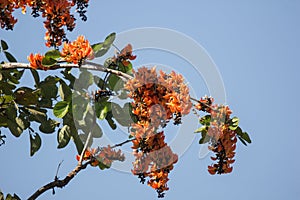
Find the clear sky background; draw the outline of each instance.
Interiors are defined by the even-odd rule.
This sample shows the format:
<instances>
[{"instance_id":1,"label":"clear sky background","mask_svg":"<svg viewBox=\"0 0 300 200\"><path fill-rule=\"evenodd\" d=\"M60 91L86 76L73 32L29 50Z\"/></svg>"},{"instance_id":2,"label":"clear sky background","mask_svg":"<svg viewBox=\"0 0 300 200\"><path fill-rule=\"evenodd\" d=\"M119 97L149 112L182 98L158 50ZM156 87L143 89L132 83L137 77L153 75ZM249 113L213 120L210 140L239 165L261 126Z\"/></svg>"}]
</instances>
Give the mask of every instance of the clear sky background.
<instances>
[{"instance_id":1,"label":"clear sky background","mask_svg":"<svg viewBox=\"0 0 300 200\"><path fill-rule=\"evenodd\" d=\"M218 67L226 89L227 101L236 116L240 117L241 127L249 133L253 142L247 148L239 142L233 171L230 175L212 176L207 172L207 165L212 164L208 156L199 160L198 136L179 161L170 175L169 190L166 194L165 200L173 199L236 199L251 200L255 199L292 200L300 199L299 153L298 145L300 140L299 127L300 120L298 103L300 99L299 91L300 37L300 2L296 0L252 0L247 1L233 0L223 1L219 0L207 1L157 1L99 1L95 0L90 2L87 23L82 23L79 19L76 29L68 35L71 40L75 39L79 34L83 34L92 42L102 41L109 32L121 32L134 28L149 27L160 27L172 29L188 35L204 47ZM20 138L15 138L6 131L7 139L5 145L0 147L1 162L0 167L0 189L5 193L15 193L26 200L36 189L53 179L59 162L64 160L58 175L63 177L77 165L75 158L76 151L72 142L65 149L57 150L56 134L42 135L43 145L39 152L33 157L29 157L29 137L26 130ZM38 199L129 199L133 200L144 199L156 199L157 195L155 191L146 185L140 184L138 178L130 174L113 170L102 171L91 167L81 172L64 189L56 189L55 195L48 191ZM11 50L19 61L25 62L30 52L45 52L44 39L44 30L40 19L34 19L28 15L22 16L18 10L19 21L13 32L0 30L0 37L8 42ZM154 57L153 62L159 62L184 71L183 62L177 65L161 55L161 61ZM197 97L207 94L207 89L196 91ZM137 65L141 63L138 52ZM151 62L152 56L144 62ZM147 56L147 52L143 52L143 57ZM29 84L32 80L25 80Z\"/></svg>"}]
</instances>

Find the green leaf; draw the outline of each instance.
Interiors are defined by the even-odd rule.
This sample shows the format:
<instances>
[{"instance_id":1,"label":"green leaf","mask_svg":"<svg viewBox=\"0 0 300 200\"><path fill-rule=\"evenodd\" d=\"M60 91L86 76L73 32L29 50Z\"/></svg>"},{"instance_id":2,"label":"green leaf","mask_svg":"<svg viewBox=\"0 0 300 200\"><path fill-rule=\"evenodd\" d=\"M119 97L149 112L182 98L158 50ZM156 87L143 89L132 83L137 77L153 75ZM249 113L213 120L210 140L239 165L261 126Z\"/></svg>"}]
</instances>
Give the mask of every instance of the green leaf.
<instances>
[{"instance_id":1,"label":"green leaf","mask_svg":"<svg viewBox=\"0 0 300 200\"><path fill-rule=\"evenodd\" d=\"M100 114L98 118L101 120L105 119L106 116L108 111L109 111L109 109L108 104L105 104L100 111Z\"/></svg>"},{"instance_id":2,"label":"green leaf","mask_svg":"<svg viewBox=\"0 0 300 200\"><path fill-rule=\"evenodd\" d=\"M0 200L4 200L4 195L1 191L0 189Z\"/></svg>"},{"instance_id":3,"label":"green leaf","mask_svg":"<svg viewBox=\"0 0 300 200\"><path fill-rule=\"evenodd\" d=\"M21 129L22 128L24 130L25 130L30 126L30 122L27 116L24 112L20 113L19 118L22 122L17 124L20 126L22 125Z\"/></svg>"},{"instance_id":4,"label":"green leaf","mask_svg":"<svg viewBox=\"0 0 300 200\"><path fill-rule=\"evenodd\" d=\"M94 76L94 83L100 88L101 88L105 87L106 84L105 84L103 79L97 76Z\"/></svg>"},{"instance_id":5,"label":"green leaf","mask_svg":"<svg viewBox=\"0 0 300 200\"><path fill-rule=\"evenodd\" d=\"M246 141L241 138L241 136L238 136L238 138L246 147L247 145Z\"/></svg>"},{"instance_id":6,"label":"green leaf","mask_svg":"<svg viewBox=\"0 0 300 200\"><path fill-rule=\"evenodd\" d=\"M60 55L60 51L55 49L51 49L53 50L48 50L50 51L46 52L45 57L55 59L57 59L61 57Z\"/></svg>"},{"instance_id":7,"label":"green leaf","mask_svg":"<svg viewBox=\"0 0 300 200\"><path fill-rule=\"evenodd\" d=\"M26 87L22 87L20 88L19 88L14 92L15 98L16 103L23 105L27 105L25 106L32 105L36 105L38 101L39 96L38 95L33 89Z\"/></svg>"},{"instance_id":8,"label":"green leaf","mask_svg":"<svg viewBox=\"0 0 300 200\"><path fill-rule=\"evenodd\" d=\"M40 80L39 75L35 69L30 69L30 70L35 82L35 86L38 87L40 82Z\"/></svg>"},{"instance_id":9,"label":"green leaf","mask_svg":"<svg viewBox=\"0 0 300 200\"><path fill-rule=\"evenodd\" d=\"M88 101L86 98L81 95L75 94L72 99L72 107L73 119L74 117L75 121L80 120L84 119L83 118L84 113L87 111Z\"/></svg>"},{"instance_id":10,"label":"green leaf","mask_svg":"<svg viewBox=\"0 0 300 200\"><path fill-rule=\"evenodd\" d=\"M231 120L230 118L229 125L229 129L232 130L236 130L238 126L239 122L239 118L235 117L234 116Z\"/></svg>"},{"instance_id":11,"label":"green leaf","mask_svg":"<svg viewBox=\"0 0 300 200\"><path fill-rule=\"evenodd\" d=\"M30 117L30 121L34 121L33 120L41 123L47 120L47 116L46 114L47 110L40 109L36 108L27 108L24 110L27 110L30 114L29 119Z\"/></svg>"},{"instance_id":12,"label":"green leaf","mask_svg":"<svg viewBox=\"0 0 300 200\"><path fill-rule=\"evenodd\" d=\"M25 123L22 118L18 117L17 118L16 116L15 121L19 128L22 128L20 129L25 130L26 129L25 124Z\"/></svg>"},{"instance_id":13,"label":"green leaf","mask_svg":"<svg viewBox=\"0 0 300 200\"><path fill-rule=\"evenodd\" d=\"M207 135L207 131L202 131L201 134L201 139L199 140L199 144L204 144L210 141L211 137Z\"/></svg>"},{"instance_id":14,"label":"green leaf","mask_svg":"<svg viewBox=\"0 0 300 200\"><path fill-rule=\"evenodd\" d=\"M52 133L56 130L55 129L59 124L59 122L51 119L50 118L49 120L42 122L40 126L39 125L39 130L44 133Z\"/></svg>"},{"instance_id":15,"label":"green leaf","mask_svg":"<svg viewBox=\"0 0 300 200\"><path fill-rule=\"evenodd\" d=\"M16 122L9 119L7 121L7 125L10 131L15 137L19 137L22 133L23 132L22 128L20 128Z\"/></svg>"},{"instance_id":16,"label":"green leaf","mask_svg":"<svg viewBox=\"0 0 300 200\"><path fill-rule=\"evenodd\" d=\"M9 62L17 62L16 58L10 53L6 51L4 51L4 53L6 57Z\"/></svg>"},{"instance_id":17,"label":"green leaf","mask_svg":"<svg viewBox=\"0 0 300 200\"><path fill-rule=\"evenodd\" d=\"M112 115L121 126L126 126L126 127L130 126L131 123L133 123L133 120L130 114L131 112L131 110L129 110L128 104L125 104L123 109L118 104L114 103L112 103Z\"/></svg>"},{"instance_id":18,"label":"green leaf","mask_svg":"<svg viewBox=\"0 0 300 200\"><path fill-rule=\"evenodd\" d=\"M116 33L110 33L112 34L108 35L103 43L102 42L98 43L92 45L92 48L94 52L95 57L100 57L104 55L109 50L115 39L116 35Z\"/></svg>"},{"instance_id":19,"label":"green leaf","mask_svg":"<svg viewBox=\"0 0 300 200\"><path fill-rule=\"evenodd\" d=\"M101 127L97 124L96 123L93 127L92 133L92 137L97 138L98 138L102 137L103 133Z\"/></svg>"},{"instance_id":20,"label":"green leaf","mask_svg":"<svg viewBox=\"0 0 300 200\"><path fill-rule=\"evenodd\" d=\"M56 98L57 96L58 90L57 83L60 79L60 78L52 76L47 76L44 81L42 81L39 85L40 90L41 88L41 93L43 97L50 99L51 98Z\"/></svg>"},{"instance_id":21,"label":"green leaf","mask_svg":"<svg viewBox=\"0 0 300 200\"><path fill-rule=\"evenodd\" d=\"M113 74L110 74L108 80L108 85L110 89L117 92L117 91L121 90L124 86L124 81L122 81L122 79L117 76Z\"/></svg>"},{"instance_id":22,"label":"green leaf","mask_svg":"<svg viewBox=\"0 0 300 200\"><path fill-rule=\"evenodd\" d=\"M93 74L90 72L86 70L82 70L82 71L79 76L78 80L76 82L76 88L81 89L89 89L87 88L93 84Z\"/></svg>"},{"instance_id":23,"label":"green leaf","mask_svg":"<svg viewBox=\"0 0 300 200\"><path fill-rule=\"evenodd\" d=\"M30 156L32 156L40 149L41 145L41 139L38 133L35 133L35 134L34 138L31 133L30 136Z\"/></svg>"},{"instance_id":24,"label":"green leaf","mask_svg":"<svg viewBox=\"0 0 300 200\"><path fill-rule=\"evenodd\" d=\"M58 81L60 82L59 91L61 99L63 99L65 101L71 101L72 93L71 88L62 80Z\"/></svg>"},{"instance_id":25,"label":"green leaf","mask_svg":"<svg viewBox=\"0 0 300 200\"><path fill-rule=\"evenodd\" d=\"M50 57L44 57L42 60L42 65L45 66L49 67L57 64L57 60L54 59Z\"/></svg>"},{"instance_id":26,"label":"green leaf","mask_svg":"<svg viewBox=\"0 0 300 200\"><path fill-rule=\"evenodd\" d=\"M63 71L60 72L64 75L64 79L65 79L71 82L70 83L69 85L72 90L73 87L76 79L74 75L72 75L71 70L73 69L69 68L67 68Z\"/></svg>"},{"instance_id":27,"label":"green leaf","mask_svg":"<svg viewBox=\"0 0 300 200\"><path fill-rule=\"evenodd\" d=\"M64 125L58 132L57 136L58 146L57 148L63 148L69 143L71 135L71 130L69 126L68 125Z\"/></svg>"},{"instance_id":28,"label":"green leaf","mask_svg":"<svg viewBox=\"0 0 300 200\"><path fill-rule=\"evenodd\" d=\"M241 128L239 127L236 128L236 133L238 136L238 137L241 141L241 142L247 146L247 144L245 144L245 141L250 144L252 142L250 138L250 137L247 132L243 132Z\"/></svg>"},{"instance_id":29,"label":"green leaf","mask_svg":"<svg viewBox=\"0 0 300 200\"><path fill-rule=\"evenodd\" d=\"M113 43L116 37L116 33L114 32L110 34L106 37L104 42L104 46L111 46Z\"/></svg>"},{"instance_id":30,"label":"green leaf","mask_svg":"<svg viewBox=\"0 0 300 200\"><path fill-rule=\"evenodd\" d=\"M108 112L105 118L107 121L110 127L114 130L118 127L117 126L115 122L112 118L113 116L111 111L109 112Z\"/></svg>"},{"instance_id":31,"label":"green leaf","mask_svg":"<svg viewBox=\"0 0 300 200\"><path fill-rule=\"evenodd\" d=\"M20 197L15 194L14 193L13 199L16 200L21 200Z\"/></svg>"},{"instance_id":32,"label":"green leaf","mask_svg":"<svg viewBox=\"0 0 300 200\"><path fill-rule=\"evenodd\" d=\"M3 40L1 40L1 44L2 50L5 50L3 51L8 50L8 46L6 42Z\"/></svg>"},{"instance_id":33,"label":"green leaf","mask_svg":"<svg viewBox=\"0 0 300 200\"><path fill-rule=\"evenodd\" d=\"M211 115L207 115L205 116L204 116L200 119L200 123L203 125L210 126L211 119Z\"/></svg>"},{"instance_id":34,"label":"green leaf","mask_svg":"<svg viewBox=\"0 0 300 200\"><path fill-rule=\"evenodd\" d=\"M100 101L95 104L95 108L96 116L101 120L105 119L106 116L109 111L111 111L111 103L106 101L104 99Z\"/></svg>"},{"instance_id":35,"label":"green leaf","mask_svg":"<svg viewBox=\"0 0 300 200\"><path fill-rule=\"evenodd\" d=\"M62 118L68 113L69 107L69 105L70 107L69 102L63 101L58 102L54 107L53 110L53 114L58 118Z\"/></svg>"},{"instance_id":36,"label":"green leaf","mask_svg":"<svg viewBox=\"0 0 300 200\"><path fill-rule=\"evenodd\" d=\"M199 128L194 131L194 133L201 133L199 132L203 133L201 132L207 132L207 128L209 128L207 126L203 126Z\"/></svg>"},{"instance_id":37,"label":"green leaf","mask_svg":"<svg viewBox=\"0 0 300 200\"><path fill-rule=\"evenodd\" d=\"M103 164L103 160L101 158L97 157L96 158L99 162L98 166L101 170L108 169L111 167L112 166L110 166Z\"/></svg>"},{"instance_id":38,"label":"green leaf","mask_svg":"<svg viewBox=\"0 0 300 200\"><path fill-rule=\"evenodd\" d=\"M5 200L14 200L11 194L7 194Z\"/></svg>"}]
</instances>

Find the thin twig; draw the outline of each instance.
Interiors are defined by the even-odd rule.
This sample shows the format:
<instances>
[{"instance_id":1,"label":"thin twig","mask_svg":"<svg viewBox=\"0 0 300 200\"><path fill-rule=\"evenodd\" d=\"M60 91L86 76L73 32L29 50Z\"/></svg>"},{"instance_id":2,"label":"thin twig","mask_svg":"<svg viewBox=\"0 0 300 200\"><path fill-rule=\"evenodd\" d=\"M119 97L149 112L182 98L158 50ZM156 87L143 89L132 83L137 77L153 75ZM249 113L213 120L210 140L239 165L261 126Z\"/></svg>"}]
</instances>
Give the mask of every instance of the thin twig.
<instances>
[{"instance_id":1,"label":"thin twig","mask_svg":"<svg viewBox=\"0 0 300 200\"><path fill-rule=\"evenodd\" d=\"M80 164L77 165L65 178L61 180L57 179L58 180L53 180L53 181L45 185L40 188L32 195L27 199L29 200L34 200L42 194L48 190L49 190L56 187L61 188L67 185L77 174L78 173L82 170L86 168L91 162L92 161L87 161L86 163L82 165Z\"/></svg>"},{"instance_id":2,"label":"thin twig","mask_svg":"<svg viewBox=\"0 0 300 200\"><path fill-rule=\"evenodd\" d=\"M118 144L116 144L110 148L115 148L121 146L134 140L136 140L134 137L133 139L129 139L125 141Z\"/></svg>"}]
</instances>

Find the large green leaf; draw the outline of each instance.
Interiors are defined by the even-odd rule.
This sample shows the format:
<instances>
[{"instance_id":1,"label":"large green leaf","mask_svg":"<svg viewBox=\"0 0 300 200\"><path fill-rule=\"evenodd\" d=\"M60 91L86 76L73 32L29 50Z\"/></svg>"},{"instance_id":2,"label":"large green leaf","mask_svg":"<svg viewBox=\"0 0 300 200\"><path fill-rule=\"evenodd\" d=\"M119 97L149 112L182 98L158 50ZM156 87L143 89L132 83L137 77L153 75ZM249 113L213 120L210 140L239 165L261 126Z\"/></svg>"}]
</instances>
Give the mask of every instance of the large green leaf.
<instances>
[{"instance_id":1,"label":"large green leaf","mask_svg":"<svg viewBox=\"0 0 300 200\"><path fill-rule=\"evenodd\" d=\"M40 149L41 145L41 139L38 133L35 133L35 136L32 136L32 134L30 134L30 156L32 156Z\"/></svg>"},{"instance_id":2,"label":"large green leaf","mask_svg":"<svg viewBox=\"0 0 300 200\"><path fill-rule=\"evenodd\" d=\"M55 105L53 109L53 113L56 117L61 118L62 118L68 113L69 107L70 106L69 102L65 101L61 101L59 102Z\"/></svg>"},{"instance_id":3,"label":"large green leaf","mask_svg":"<svg viewBox=\"0 0 300 200\"><path fill-rule=\"evenodd\" d=\"M4 51L4 53L6 57L9 62L17 62L16 58L10 53L6 51Z\"/></svg>"},{"instance_id":4,"label":"large green leaf","mask_svg":"<svg viewBox=\"0 0 300 200\"><path fill-rule=\"evenodd\" d=\"M64 125L61 129L60 128L57 135L58 147L56 148L63 148L69 143L71 135L71 130L69 126L68 125Z\"/></svg>"}]
</instances>

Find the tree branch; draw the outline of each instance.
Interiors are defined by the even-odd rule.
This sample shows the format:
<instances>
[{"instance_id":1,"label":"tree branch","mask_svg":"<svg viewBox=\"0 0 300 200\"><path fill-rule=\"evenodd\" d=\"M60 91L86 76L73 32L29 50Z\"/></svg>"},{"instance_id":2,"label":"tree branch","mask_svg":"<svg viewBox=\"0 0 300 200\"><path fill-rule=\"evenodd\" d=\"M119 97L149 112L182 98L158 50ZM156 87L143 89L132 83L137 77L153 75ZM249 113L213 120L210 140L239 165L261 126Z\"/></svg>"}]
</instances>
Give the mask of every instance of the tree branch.
<instances>
[{"instance_id":1,"label":"tree branch","mask_svg":"<svg viewBox=\"0 0 300 200\"><path fill-rule=\"evenodd\" d=\"M107 68L100 64L94 63L89 61L85 61L80 67L78 64L59 64L49 67L49 70L53 70L67 68L81 68L91 70L106 72L117 75L125 80L127 80L133 78L133 77L125 73L121 72L120 71ZM4 70L9 69L31 69L31 68L30 64L26 63L5 63L0 65L0 69ZM41 70L43 69L39 69L37 70Z\"/></svg>"},{"instance_id":2,"label":"tree branch","mask_svg":"<svg viewBox=\"0 0 300 200\"><path fill-rule=\"evenodd\" d=\"M52 189L56 187L61 188L67 185L80 171L84 169L89 165L91 161L87 161L86 163L82 165L79 162L78 164L75 169L74 169L63 179L62 180L56 179L53 181L45 185L40 188L32 195L27 199L30 200L34 200L42 194L48 190Z\"/></svg>"}]
</instances>

